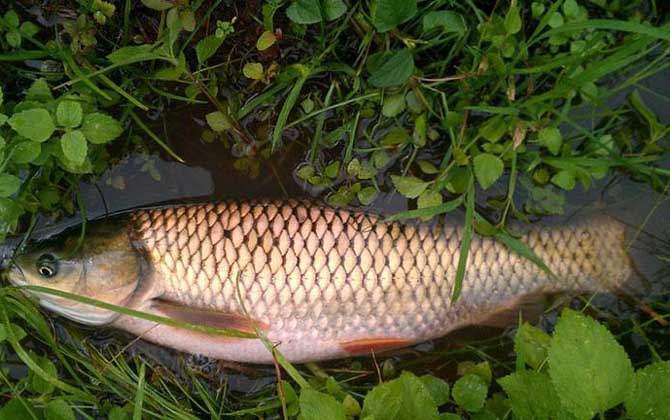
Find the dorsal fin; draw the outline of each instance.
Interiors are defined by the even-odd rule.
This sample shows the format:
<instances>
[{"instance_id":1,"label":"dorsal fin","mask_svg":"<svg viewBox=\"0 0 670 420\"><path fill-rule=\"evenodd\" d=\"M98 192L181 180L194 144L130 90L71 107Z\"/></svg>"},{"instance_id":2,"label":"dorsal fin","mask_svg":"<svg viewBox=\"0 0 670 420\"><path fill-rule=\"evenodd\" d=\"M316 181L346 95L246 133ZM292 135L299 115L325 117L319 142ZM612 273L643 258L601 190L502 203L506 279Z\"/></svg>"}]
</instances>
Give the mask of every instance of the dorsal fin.
<instances>
[{"instance_id":1,"label":"dorsal fin","mask_svg":"<svg viewBox=\"0 0 670 420\"><path fill-rule=\"evenodd\" d=\"M214 310L189 307L177 303L159 299L154 299L151 304L152 309L168 317L181 321L197 325L204 325L216 328L237 330L243 332L250 333L254 333L256 328L267 329L267 325L261 322L237 313L222 312Z\"/></svg>"}]
</instances>

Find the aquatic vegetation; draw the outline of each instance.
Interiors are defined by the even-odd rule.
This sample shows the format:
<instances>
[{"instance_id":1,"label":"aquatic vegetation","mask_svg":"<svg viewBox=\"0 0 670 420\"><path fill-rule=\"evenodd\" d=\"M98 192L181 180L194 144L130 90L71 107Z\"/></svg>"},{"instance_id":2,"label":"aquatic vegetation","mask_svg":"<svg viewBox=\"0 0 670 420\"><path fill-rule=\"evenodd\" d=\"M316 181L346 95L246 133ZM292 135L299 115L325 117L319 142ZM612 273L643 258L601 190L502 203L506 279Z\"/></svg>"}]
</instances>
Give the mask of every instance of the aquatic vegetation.
<instances>
[{"instance_id":1,"label":"aquatic vegetation","mask_svg":"<svg viewBox=\"0 0 670 420\"><path fill-rule=\"evenodd\" d=\"M492 235L528 258L534 258L507 227L509 219L526 220L564 212L567 191L586 190L615 177L630 177L666 197L670 180L668 123L660 112L667 103L659 85L650 87L644 81L669 69L670 35L668 4L657 0L420 1L270 0L235 1L169 0L118 1L80 0L56 2L5 1L0 8L0 239L30 231L39 215L87 214L78 184L99 175L132 150L151 151L179 161L165 111L181 105L199 109L202 131L178 142L225 143L236 160L234 169L259 178L277 156L305 154L294 173L304 190L336 205L373 206L393 191L408 200L410 209L391 218L427 218L464 209L466 231L460 265L464 268L472 235ZM564 312L552 337L527 325L519 327L515 342L516 367L478 347L466 350L470 358L447 383L414 363L395 375L389 358L377 370L355 360L341 371L283 366L290 377L247 396L191 372L185 380L139 356L126 358L119 346L112 352L79 341L85 336L75 328L67 328L71 342L35 309L34 304L7 286L2 289L0 348L2 359L0 415L33 418L154 418L240 417L365 418L482 418L588 418L595 415L664 418L667 408L668 346L667 332L654 321L609 322L607 327L616 328L636 367L602 326L574 312ZM670 311L665 294L649 304L666 320ZM446 364L450 354L434 356Z\"/></svg>"}]
</instances>

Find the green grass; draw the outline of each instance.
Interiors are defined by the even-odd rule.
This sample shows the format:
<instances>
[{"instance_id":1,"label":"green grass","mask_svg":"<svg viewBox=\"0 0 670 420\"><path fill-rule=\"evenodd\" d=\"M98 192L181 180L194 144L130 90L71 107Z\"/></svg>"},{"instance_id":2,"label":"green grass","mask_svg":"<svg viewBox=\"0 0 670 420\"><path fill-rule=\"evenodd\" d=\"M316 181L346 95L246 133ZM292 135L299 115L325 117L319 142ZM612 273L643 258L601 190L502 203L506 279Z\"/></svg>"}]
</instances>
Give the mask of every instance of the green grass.
<instances>
[{"instance_id":1,"label":"green grass","mask_svg":"<svg viewBox=\"0 0 670 420\"><path fill-rule=\"evenodd\" d=\"M242 1L153 1L108 3L97 0L59 1L61 14L79 18L40 28L19 2L9 2L9 11L0 18L0 239L31 230L38 215L60 216L86 211L78 190L79 182L98 176L122 157L141 147L181 162L166 140L165 124L152 124L146 115L177 106L207 106L202 140L223 142L242 152L234 167L255 176L260 164L289 149L304 152L305 159L294 171L305 190L318 191L333 205L375 206L380 196L394 191L408 199L409 209L388 219L429 218L464 209L467 236L462 251L474 233L493 236L545 269L549 269L505 227L510 219L527 220L563 212L567 193L623 176L645 184L666 198L670 183L668 126L648 103L662 98L643 82L670 67L670 31L667 4L656 0L418 1L376 0L376 8L359 1L264 0L255 5L262 13L247 13ZM566 391L545 365L530 366L518 350L514 358L498 349L512 346L509 338L408 355L398 359L347 361L321 367L291 367L278 355L277 371L286 382L249 393L235 392L193 370L171 372L142 356L127 358L122 344L77 346L89 333L65 324L74 341L59 333L53 323L11 287L1 289L2 326L0 349L4 366L25 366L28 370L1 371L2 408L32 418L72 418L70 410L85 418L295 417L300 410L305 420L313 413L356 416L374 414L375 400L387 394L402 408L456 412L467 418L508 418L527 414L516 389L544 389L536 401ZM630 353L636 368L669 357L667 332L651 321L620 320L598 311ZM641 409L612 396L607 402L592 400L590 406L565 405L572 414L616 414ZM651 309L668 318L667 294L653 299ZM458 295L468 252L462 252L454 295ZM251 119L269 125L263 135L249 130ZM632 386L633 379L621 376L613 388ZM500 385L496 380L514 374L515 384ZM452 389L445 394L445 384L423 373L447 379ZM398 389L416 396L416 402L400 398ZM631 337L643 339L645 351L633 346ZM485 391L483 399L460 388ZM452 360L488 363L457 366ZM258 375L273 375L276 370L259 368ZM379 380L396 379L373 388Z\"/></svg>"}]
</instances>

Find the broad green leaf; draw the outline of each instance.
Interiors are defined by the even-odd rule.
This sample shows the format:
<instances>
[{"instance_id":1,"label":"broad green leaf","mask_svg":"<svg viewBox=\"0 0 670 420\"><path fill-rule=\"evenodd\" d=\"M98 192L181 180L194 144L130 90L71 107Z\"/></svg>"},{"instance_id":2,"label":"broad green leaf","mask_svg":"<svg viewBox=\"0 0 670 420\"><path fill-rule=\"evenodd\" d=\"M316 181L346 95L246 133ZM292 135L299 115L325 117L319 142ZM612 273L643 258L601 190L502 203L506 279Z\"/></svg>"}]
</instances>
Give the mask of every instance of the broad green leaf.
<instances>
[{"instance_id":1,"label":"broad green leaf","mask_svg":"<svg viewBox=\"0 0 670 420\"><path fill-rule=\"evenodd\" d=\"M412 135L413 140L413 144L418 147L422 147L425 146L427 137L427 122L425 113L417 116L414 122L413 137Z\"/></svg>"},{"instance_id":2,"label":"broad green leaf","mask_svg":"<svg viewBox=\"0 0 670 420\"><path fill-rule=\"evenodd\" d=\"M541 420L575 419L572 415L566 412L561 405L555 390L548 376L543 373L531 371L519 371L498 379L497 381L509 397L510 402L514 415L514 419L532 420L536 419Z\"/></svg>"},{"instance_id":3,"label":"broad green leaf","mask_svg":"<svg viewBox=\"0 0 670 420\"><path fill-rule=\"evenodd\" d=\"M213 131L218 132L222 132L232 127L232 123L229 117L220 111L213 111L215 112L208 113L205 117L208 124Z\"/></svg>"},{"instance_id":4,"label":"broad green leaf","mask_svg":"<svg viewBox=\"0 0 670 420\"><path fill-rule=\"evenodd\" d=\"M553 155L557 155L560 151L562 143L562 137L561 133L559 129L555 127L548 127L540 130L538 134L539 141L541 145L547 148Z\"/></svg>"},{"instance_id":5,"label":"broad green leaf","mask_svg":"<svg viewBox=\"0 0 670 420\"><path fill-rule=\"evenodd\" d=\"M45 78L40 78L35 80L29 88L26 94L25 100L28 101L40 102L44 103L52 101L54 99L49 86Z\"/></svg>"},{"instance_id":6,"label":"broad green leaf","mask_svg":"<svg viewBox=\"0 0 670 420\"><path fill-rule=\"evenodd\" d=\"M450 389L449 384L441 378L434 377L436 376L426 374L418 378L423 382L425 387L429 392L436 406L440 406L447 403L449 401Z\"/></svg>"},{"instance_id":7,"label":"broad green leaf","mask_svg":"<svg viewBox=\"0 0 670 420\"><path fill-rule=\"evenodd\" d=\"M29 390L37 394L50 394L55 388L54 384L44 379L31 371L28 377L29 381L27 387ZM34 362L48 375L53 378L57 378L57 369L54 363L46 357L37 356L33 355Z\"/></svg>"},{"instance_id":8,"label":"broad green leaf","mask_svg":"<svg viewBox=\"0 0 670 420\"><path fill-rule=\"evenodd\" d=\"M13 146L12 159L15 163L20 164L30 163L34 160L40 155L41 151L41 144L33 141L26 140L19 143Z\"/></svg>"},{"instance_id":9,"label":"broad green leaf","mask_svg":"<svg viewBox=\"0 0 670 420\"><path fill-rule=\"evenodd\" d=\"M7 115L0 113L0 126L4 125L7 121L10 118Z\"/></svg>"},{"instance_id":10,"label":"broad green leaf","mask_svg":"<svg viewBox=\"0 0 670 420\"><path fill-rule=\"evenodd\" d=\"M322 4L325 16L328 21L331 21L336 19L343 15L347 11L347 7L343 0L323 0Z\"/></svg>"},{"instance_id":11,"label":"broad green leaf","mask_svg":"<svg viewBox=\"0 0 670 420\"><path fill-rule=\"evenodd\" d=\"M59 103L56 112L56 116L57 122L60 126L69 128L73 128L77 127L81 123L83 116L83 111L81 106L78 102L71 100L66 100Z\"/></svg>"},{"instance_id":12,"label":"broad green leaf","mask_svg":"<svg viewBox=\"0 0 670 420\"><path fill-rule=\"evenodd\" d=\"M6 25L10 28L18 28L19 26L19 22L20 22L18 14L13 10L8 10L4 15L3 19Z\"/></svg>"},{"instance_id":13,"label":"broad green leaf","mask_svg":"<svg viewBox=\"0 0 670 420\"><path fill-rule=\"evenodd\" d=\"M222 44L226 37L218 37L215 35L210 35L200 40L196 45L196 54L198 62L202 64L214 55L219 48Z\"/></svg>"},{"instance_id":14,"label":"broad green leaf","mask_svg":"<svg viewBox=\"0 0 670 420\"><path fill-rule=\"evenodd\" d=\"M321 11L321 7L318 0L296 0L287 8L286 13L289 19L294 22L300 24L311 24L319 22L322 20Z\"/></svg>"},{"instance_id":15,"label":"broad green leaf","mask_svg":"<svg viewBox=\"0 0 670 420\"><path fill-rule=\"evenodd\" d=\"M450 11L442 10L440 11L432 11L425 14L422 22L423 32L427 32L438 27L445 33L457 33L462 34L466 31L465 20L461 14Z\"/></svg>"},{"instance_id":16,"label":"broad green leaf","mask_svg":"<svg viewBox=\"0 0 670 420\"><path fill-rule=\"evenodd\" d=\"M470 412L476 412L482 409L488 392L488 388L485 381L480 376L473 374L466 374L466 375L458 379L455 383L452 389L452 396L455 402L463 409Z\"/></svg>"},{"instance_id":17,"label":"broad green leaf","mask_svg":"<svg viewBox=\"0 0 670 420\"><path fill-rule=\"evenodd\" d=\"M515 3L509 8L505 17L504 24L505 30L508 35L512 35L518 33L522 27L522 23L520 13L518 8Z\"/></svg>"},{"instance_id":18,"label":"broad green leaf","mask_svg":"<svg viewBox=\"0 0 670 420\"><path fill-rule=\"evenodd\" d=\"M177 65L170 65L163 68L159 69L153 74L152 78L159 80L165 80L169 81L178 80L182 76L186 69L186 58L184 53L181 53L177 61Z\"/></svg>"},{"instance_id":19,"label":"broad green leaf","mask_svg":"<svg viewBox=\"0 0 670 420\"><path fill-rule=\"evenodd\" d=\"M37 34L40 30L38 26L31 22L24 22L20 25L19 32L20 34L25 37L32 37Z\"/></svg>"},{"instance_id":20,"label":"broad green leaf","mask_svg":"<svg viewBox=\"0 0 670 420\"><path fill-rule=\"evenodd\" d=\"M319 0L296 0L288 7L286 13L290 20L299 24L311 24L320 22L324 19L330 21L337 19L345 13L347 9L346 4L341 0L324 0L320 2ZM323 7L323 16L322 14Z\"/></svg>"},{"instance_id":21,"label":"broad green leaf","mask_svg":"<svg viewBox=\"0 0 670 420\"><path fill-rule=\"evenodd\" d=\"M517 357L534 369L538 369L546 359L551 337L546 333L538 328L531 325L525 321L518 329L515 336L514 347Z\"/></svg>"},{"instance_id":22,"label":"broad green leaf","mask_svg":"<svg viewBox=\"0 0 670 420\"><path fill-rule=\"evenodd\" d=\"M346 417L343 405L330 395L313 390L305 387L300 394L300 403L301 415L304 420L345 420Z\"/></svg>"},{"instance_id":23,"label":"broad green leaf","mask_svg":"<svg viewBox=\"0 0 670 420\"><path fill-rule=\"evenodd\" d=\"M123 128L117 120L108 115L99 112L85 115L81 130L88 141L94 144L102 144L113 140L120 136L123 131Z\"/></svg>"},{"instance_id":24,"label":"broad green leaf","mask_svg":"<svg viewBox=\"0 0 670 420\"><path fill-rule=\"evenodd\" d=\"M417 202L417 206L419 209L432 207L441 205L443 202L443 198L442 193L435 191L426 190L418 196Z\"/></svg>"},{"instance_id":25,"label":"broad green leaf","mask_svg":"<svg viewBox=\"0 0 670 420\"><path fill-rule=\"evenodd\" d=\"M363 188L357 192L357 197L362 205L366 206L373 202L377 195L377 191L375 187L371 186Z\"/></svg>"},{"instance_id":26,"label":"broad green leaf","mask_svg":"<svg viewBox=\"0 0 670 420\"><path fill-rule=\"evenodd\" d=\"M375 0L372 12L372 19L374 27L380 32L386 32L407 21L416 15L417 11L417 4L416 0Z\"/></svg>"},{"instance_id":27,"label":"broad green leaf","mask_svg":"<svg viewBox=\"0 0 670 420\"><path fill-rule=\"evenodd\" d=\"M66 132L60 139L61 147L64 156L76 166L83 164L86 158L88 150L88 146L84 134L79 130L75 130L70 132Z\"/></svg>"},{"instance_id":28,"label":"broad green leaf","mask_svg":"<svg viewBox=\"0 0 670 420\"><path fill-rule=\"evenodd\" d=\"M400 376L395 380L401 383L403 397L397 419L411 419L413 418L425 420L438 420L438 413L437 404L431 393L420 378L408 371L403 371Z\"/></svg>"},{"instance_id":29,"label":"broad green leaf","mask_svg":"<svg viewBox=\"0 0 670 420\"><path fill-rule=\"evenodd\" d=\"M562 170L557 173L551 177L551 182L556 185L565 190L569 191L575 188L576 184L576 178L574 172L567 170Z\"/></svg>"},{"instance_id":30,"label":"broad green leaf","mask_svg":"<svg viewBox=\"0 0 670 420\"><path fill-rule=\"evenodd\" d=\"M494 143L498 142L507 131L508 127L507 123L502 115L497 115L490 118L480 127L479 132L480 135L490 142Z\"/></svg>"},{"instance_id":31,"label":"broad green leaf","mask_svg":"<svg viewBox=\"0 0 670 420\"><path fill-rule=\"evenodd\" d=\"M141 0L142 4L149 8L154 10L161 11L167 10L175 6L175 2L168 0Z\"/></svg>"},{"instance_id":32,"label":"broad green leaf","mask_svg":"<svg viewBox=\"0 0 670 420\"><path fill-rule=\"evenodd\" d=\"M483 153L476 156L473 160L473 166L476 178L478 182L483 189L487 189L493 185L502 175L504 170L504 163L499 157L488 153Z\"/></svg>"},{"instance_id":33,"label":"broad green leaf","mask_svg":"<svg viewBox=\"0 0 670 420\"><path fill-rule=\"evenodd\" d=\"M660 361L647 366L637 371L634 378L632 390L626 398L625 405L628 416L633 420L660 420L666 418L670 413L670 361Z\"/></svg>"},{"instance_id":34,"label":"broad green leaf","mask_svg":"<svg viewBox=\"0 0 670 420\"><path fill-rule=\"evenodd\" d=\"M598 413L602 413L623 402L630 390L634 375L631 363L623 348L606 328L594 320L570 309L564 309L554 331L548 355L549 374L559 397L564 406L578 418L591 418Z\"/></svg>"},{"instance_id":35,"label":"broad green leaf","mask_svg":"<svg viewBox=\"0 0 670 420\"><path fill-rule=\"evenodd\" d=\"M22 38L18 30L10 30L5 34L5 38L10 47L17 48L19 48L21 45Z\"/></svg>"},{"instance_id":36,"label":"broad green leaf","mask_svg":"<svg viewBox=\"0 0 670 420\"><path fill-rule=\"evenodd\" d=\"M117 49L105 57L114 64L127 64L155 59L159 57L159 54L152 52L155 46L148 44L144 44L136 46L128 46Z\"/></svg>"},{"instance_id":37,"label":"broad green leaf","mask_svg":"<svg viewBox=\"0 0 670 420\"><path fill-rule=\"evenodd\" d=\"M73 411L69 404L64 400L59 398L49 401L44 407L44 415L47 420L75 420L75 416Z\"/></svg>"},{"instance_id":38,"label":"broad green leaf","mask_svg":"<svg viewBox=\"0 0 670 420\"><path fill-rule=\"evenodd\" d=\"M264 31L258 39L256 43L256 47L259 51L263 51L269 48L276 43L276 37L273 31Z\"/></svg>"},{"instance_id":39,"label":"broad green leaf","mask_svg":"<svg viewBox=\"0 0 670 420\"><path fill-rule=\"evenodd\" d=\"M414 71L414 61L412 53L408 48L404 49L382 54L375 57L374 63L370 60L369 64L371 65L370 76L368 80L373 86L382 88L403 85L410 77Z\"/></svg>"},{"instance_id":40,"label":"broad green leaf","mask_svg":"<svg viewBox=\"0 0 670 420\"><path fill-rule=\"evenodd\" d=\"M475 363L471 361L466 361L458 364L457 371L460 376L464 376L467 374L474 374L478 376L483 379L487 386L489 386L492 380L492 371L489 363L486 361Z\"/></svg>"},{"instance_id":41,"label":"broad green leaf","mask_svg":"<svg viewBox=\"0 0 670 420\"><path fill-rule=\"evenodd\" d=\"M49 139L55 130L55 128L51 114L46 109L30 109L14 114L9 120L9 124L18 134L31 140L40 143Z\"/></svg>"},{"instance_id":42,"label":"broad green leaf","mask_svg":"<svg viewBox=\"0 0 670 420\"><path fill-rule=\"evenodd\" d=\"M33 404L20 397L14 397L3 405L0 409L0 419L30 419L39 418L33 410Z\"/></svg>"},{"instance_id":43,"label":"broad green leaf","mask_svg":"<svg viewBox=\"0 0 670 420\"><path fill-rule=\"evenodd\" d=\"M0 86L0 105L2 105L4 100L4 96L2 86Z\"/></svg>"},{"instance_id":44,"label":"broad green leaf","mask_svg":"<svg viewBox=\"0 0 670 420\"><path fill-rule=\"evenodd\" d=\"M382 108L382 115L389 117L394 117L403 112L406 108L405 95L402 93L398 93L400 94L391 95L385 98Z\"/></svg>"},{"instance_id":45,"label":"broad green leaf","mask_svg":"<svg viewBox=\"0 0 670 420\"><path fill-rule=\"evenodd\" d=\"M413 176L405 176L391 175L392 181L395 187L399 193L408 198L416 198L423 193L430 184L430 183Z\"/></svg>"},{"instance_id":46,"label":"broad green leaf","mask_svg":"<svg viewBox=\"0 0 670 420\"><path fill-rule=\"evenodd\" d=\"M400 410L403 396L402 390L402 385L396 380L383 383L376 386L369 391L365 397L361 417L363 419L371 417L375 419L387 419L391 420L396 419Z\"/></svg>"},{"instance_id":47,"label":"broad green leaf","mask_svg":"<svg viewBox=\"0 0 670 420\"><path fill-rule=\"evenodd\" d=\"M5 198L10 196L16 192L20 188L21 184L21 180L17 177L13 175L9 174L0 174L0 197Z\"/></svg>"},{"instance_id":48,"label":"broad green leaf","mask_svg":"<svg viewBox=\"0 0 670 420\"><path fill-rule=\"evenodd\" d=\"M248 78L254 80L262 80L264 73L262 64L257 62L253 62L251 63L246 63L243 68L243 74Z\"/></svg>"},{"instance_id":49,"label":"broad green leaf","mask_svg":"<svg viewBox=\"0 0 670 420\"><path fill-rule=\"evenodd\" d=\"M382 138L381 143L384 146L394 146L406 143L410 140L410 136L408 132L405 128L400 127L396 127L392 129Z\"/></svg>"},{"instance_id":50,"label":"broad green leaf","mask_svg":"<svg viewBox=\"0 0 670 420\"><path fill-rule=\"evenodd\" d=\"M192 32L195 28L196 24L195 15L193 11L189 9L179 11L179 19L181 26L185 31Z\"/></svg>"}]
</instances>

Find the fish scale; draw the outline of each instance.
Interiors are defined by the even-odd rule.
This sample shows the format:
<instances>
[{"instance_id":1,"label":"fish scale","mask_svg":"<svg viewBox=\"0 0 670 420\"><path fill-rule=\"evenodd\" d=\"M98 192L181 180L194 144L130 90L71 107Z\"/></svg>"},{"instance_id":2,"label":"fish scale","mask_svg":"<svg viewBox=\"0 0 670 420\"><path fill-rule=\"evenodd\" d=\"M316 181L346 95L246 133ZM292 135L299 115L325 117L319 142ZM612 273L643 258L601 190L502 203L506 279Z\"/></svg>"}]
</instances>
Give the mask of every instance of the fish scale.
<instances>
[{"instance_id":1,"label":"fish scale","mask_svg":"<svg viewBox=\"0 0 670 420\"><path fill-rule=\"evenodd\" d=\"M630 276L630 265L623 248L623 226L608 217L597 217L566 226L536 226L520 237L549 267L557 278L551 278L530 261L514 253L492 238L474 235L460 299L454 304L450 301L458 264L463 231L460 225L447 218L431 222L385 222L379 215L331 208L319 203L297 200L275 201L247 201L229 200L219 203L170 207L133 212L130 235L135 246L146 254L163 299L191 307L247 316L266 326L268 338L283 344L279 348L292 360L299 361L337 357L350 353L342 343L360 340L391 338L411 343L438 337L459 326L474 322L527 294L563 290L598 291L620 284ZM250 351L237 360L266 361L258 352Z\"/></svg>"}]
</instances>

